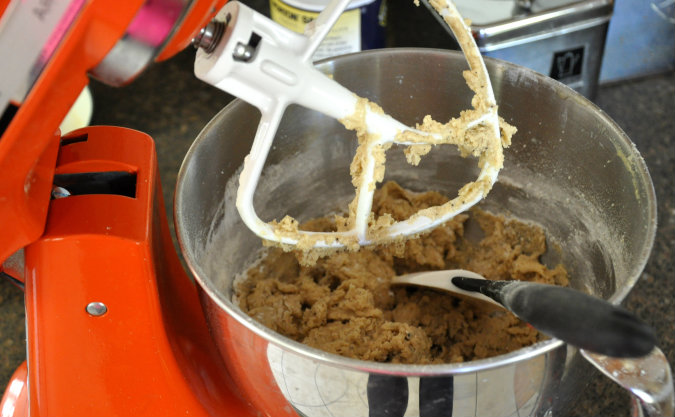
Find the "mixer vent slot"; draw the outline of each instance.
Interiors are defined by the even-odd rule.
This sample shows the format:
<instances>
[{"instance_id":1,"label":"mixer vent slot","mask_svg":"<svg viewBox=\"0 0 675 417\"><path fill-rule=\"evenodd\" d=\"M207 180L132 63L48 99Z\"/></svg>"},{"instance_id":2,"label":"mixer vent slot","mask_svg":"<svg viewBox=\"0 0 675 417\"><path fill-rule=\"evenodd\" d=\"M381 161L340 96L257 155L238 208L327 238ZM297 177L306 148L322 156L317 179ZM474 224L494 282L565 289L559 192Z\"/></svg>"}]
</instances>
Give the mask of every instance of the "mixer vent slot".
<instances>
[{"instance_id":1,"label":"mixer vent slot","mask_svg":"<svg viewBox=\"0 0 675 417\"><path fill-rule=\"evenodd\" d=\"M2 136L18 111L19 107L15 105L10 103L6 109L0 115L0 136Z\"/></svg>"},{"instance_id":2,"label":"mixer vent slot","mask_svg":"<svg viewBox=\"0 0 675 417\"><path fill-rule=\"evenodd\" d=\"M86 142L88 139L88 135L89 134L85 133L83 134L71 137L68 137L61 139L60 146L65 146L70 145L75 143Z\"/></svg>"},{"instance_id":3,"label":"mixer vent slot","mask_svg":"<svg viewBox=\"0 0 675 417\"><path fill-rule=\"evenodd\" d=\"M136 197L136 188L137 176L135 172L115 171L110 171L106 172L97 172L66 174L58 174L54 176L54 186L59 188L65 190L67 195L83 195L100 194L119 195L134 198Z\"/></svg>"}]
</instances>

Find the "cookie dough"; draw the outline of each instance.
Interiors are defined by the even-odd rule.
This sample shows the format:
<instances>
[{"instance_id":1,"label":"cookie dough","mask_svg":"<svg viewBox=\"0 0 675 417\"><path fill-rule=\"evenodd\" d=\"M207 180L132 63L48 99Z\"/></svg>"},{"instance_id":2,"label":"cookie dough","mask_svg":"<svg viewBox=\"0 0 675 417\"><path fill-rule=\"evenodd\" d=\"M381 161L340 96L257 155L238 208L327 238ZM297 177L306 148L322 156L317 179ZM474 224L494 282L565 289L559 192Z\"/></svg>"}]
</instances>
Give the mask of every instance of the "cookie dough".
<instances>
[{"instance_id":1,"label":"cookie dough","mask_svg":"<svg viewBox=\"0 0 675 417\"><path fill-rule=\"evenodd\" d=\"M356 252L340 252L318 260L314 266L301 266L295 254L271 247L259 264L251 268L237 285L236 296L241 308L264 325L292 339L329 352L353 358L383 362L418 364L459 362L495 356L529 345L541 339L542 335L509 313L479 302L457 298L446 293L421 288L389 285L393 276L417 271L460 268L474 271L490 279L515 279L561 285L568 285L567 271L560 264L551 270L538 260L546 249L545 233L540 227L490 214L475 208L469 214L463 214L429 233L401 244L382 247L363 248ZM412 193L393 183L388 183L375 193L373 209L376 215L388 214L401 221L423 208L443 204L448 199L437 192ZM307 230L329 231L336 227L331 219L319 219L302 226ZM482 231L476 240L468 236L471 228Z\"/></svg>"}]
</instances>

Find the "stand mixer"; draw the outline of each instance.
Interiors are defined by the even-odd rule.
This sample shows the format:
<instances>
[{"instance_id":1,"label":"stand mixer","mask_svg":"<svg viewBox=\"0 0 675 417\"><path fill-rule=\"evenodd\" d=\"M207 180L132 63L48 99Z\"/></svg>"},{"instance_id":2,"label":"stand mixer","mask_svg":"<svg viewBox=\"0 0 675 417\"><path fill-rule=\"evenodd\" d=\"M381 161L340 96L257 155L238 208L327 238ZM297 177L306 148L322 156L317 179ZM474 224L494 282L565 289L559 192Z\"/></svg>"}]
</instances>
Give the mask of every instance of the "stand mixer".
<instances>
[{"instance_id":1,"label":"stand mixer","mask_svg":"<svg viewBox=\"0 0 675 417\"><path fill-rule=\"evenodd\" d=\"M41 23L53 17L47 39L54 48L43 44L24 73L41 73L24 92L11 91L11 104L4 108L0 149L0 166L5 169L0 189L4 202L0 210L0 219L6 238L0 248L2 261L23 248L23 275L6 262L5 273L25 279L29 366L20 366L3 399L2 410L11 410L9 415L84 415L96 413L115 415L257 415L250 405L237 396L224 365L211 340L194 285L183 271L172 245L163 208L154 145L149 135L117 127L90 127L62 138L56 127L87 81L87 71L118 85L125 83L148 61L166 59L186 46L222 4L217 2L171 3L160 6L155 2L116 5L113 12L105 2L73 2L48 10L42 2L8 2L2 8L4 15L24 25L23 12L30 9ZM49 199L54 185L70 189L72 198ZM141 34L149 16L162 22L152 34ZM272 394L260 401L285 405L283 397ZM3 100L8 90L2 85ZM55 41L53 33L64 35ZM167 24L172 18L180 23Z\"/></svg>"}]
</instances>

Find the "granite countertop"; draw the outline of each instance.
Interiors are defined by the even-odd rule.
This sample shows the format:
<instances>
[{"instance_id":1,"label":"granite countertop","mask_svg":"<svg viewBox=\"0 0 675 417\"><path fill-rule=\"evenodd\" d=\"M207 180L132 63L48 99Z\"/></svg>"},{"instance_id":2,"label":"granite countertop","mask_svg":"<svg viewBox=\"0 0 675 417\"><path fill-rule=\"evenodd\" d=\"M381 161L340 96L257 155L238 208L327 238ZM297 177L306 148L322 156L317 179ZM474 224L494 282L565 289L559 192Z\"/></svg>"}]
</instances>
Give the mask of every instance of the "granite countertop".
<instances>
[{"instance_id":1,"label":"granite countertop","mask_svg":"<svg viewBox=\"0 0 675 417\"><path fill-rule=\"evenodd\" d=\"M675 238L675 105L675 71L601 87L594 101L626 131L642 154L650 171L658 200L659 225L653 251L642 277L623 304L655 328L660 346L675 370L675 271L673 261ZM192 74L193 50L187 50L168 61L156 64L130 85L122 88L112 88L93 81L91 87L94 98L94 113L92 124L111 124L137 129L150 134L156 141L162 182L169 216L178 169L192 141L208 121L233 98L196 80ZM25 358L25 328L22 292L6 280L0 280L0 388L5 386L14 370ZM425 9L396 4L396 8L391 7L387 46L451 48L454 43ZM572 416L629 416L629 396L617 385L596 373L578 402ZM265 12L265 1L255 0L247 3ZM415 19L414 32L406 28L410 26L399 22Z\"/></svg>"}]
</instances>

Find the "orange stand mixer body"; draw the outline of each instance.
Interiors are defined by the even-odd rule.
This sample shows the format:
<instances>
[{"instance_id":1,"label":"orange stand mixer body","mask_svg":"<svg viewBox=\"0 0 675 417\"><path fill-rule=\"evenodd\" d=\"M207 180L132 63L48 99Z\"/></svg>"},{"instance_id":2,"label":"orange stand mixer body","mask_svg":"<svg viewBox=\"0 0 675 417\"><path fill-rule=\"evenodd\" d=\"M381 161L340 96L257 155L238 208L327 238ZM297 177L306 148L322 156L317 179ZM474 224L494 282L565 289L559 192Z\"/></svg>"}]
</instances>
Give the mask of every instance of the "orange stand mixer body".
<instances>
[{"instance_id":1,"label":"orange stand mixer body","mask_svg":"<svg viewBox=\"0 0 675 417\"><path fill-rule=\"evenodd\" d=\"M235 394L237 390L211 340L199 303L197 289L183 270L172 243L162 201L154 142L147 134L119 127L88 127L62 138L58 126L92 74L101 70L123 41L128 41L132 28L159 16L160 25L149 42L154 48L149 61L167 59L185 47L227 0L181 1L73 1L61 6L65 11L41 54L49 56L26 96L11 101L0 121L0 229L4 234L0 247L0 263L21 249L26 260L22 272L5 265L3 273L24 280L25 292L28 360L17 369L0 403L0 416L29 416L140 415L250 416L256 413ZM20 8L41 18L55 2L0 1L0 31ZM52 198L52 188L64 181L80 191L65 198ZM111 84L123 84L136 74L113 79ZM169 3L171 12L161 7Z\"/></svg>"}]
</instances>

